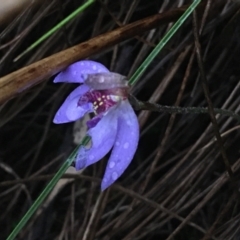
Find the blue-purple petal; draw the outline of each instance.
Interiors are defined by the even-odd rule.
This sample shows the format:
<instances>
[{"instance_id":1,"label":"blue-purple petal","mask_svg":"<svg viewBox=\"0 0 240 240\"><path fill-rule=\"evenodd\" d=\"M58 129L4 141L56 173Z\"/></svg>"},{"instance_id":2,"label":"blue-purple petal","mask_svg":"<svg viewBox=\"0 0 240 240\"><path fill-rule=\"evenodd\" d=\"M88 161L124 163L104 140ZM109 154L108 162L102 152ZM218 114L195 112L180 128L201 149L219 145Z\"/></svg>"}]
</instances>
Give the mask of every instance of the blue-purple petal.
<instances>
[{"instance_id":1,"label":"blue-purple petal","mask_svg":"<svg viewBox=\"0 0 240 240\"><path fill-rule=\"evenodd\" d=\"M100 114L96 116L88 121L87 121L86 125L87 123L87 126L89 129L95 127L102 118L103 116L103 114Z\"/></svg>"},{"instance_id":2,"label":"blue-purple petal","mask_svg":"<svg viewBox=\"0 0 240 240\"><path fill-rule=\"evenodd\" d=\"M91 136L92 144L92 145L90 149L86 149L82 147L79 152L76 159L76 169L78 170L82 168L86 167L98 161L104 157L111 149L115 141L116 136L117 132L117 120L118 122L116 111L115 109L111 109L107 114L103 116L101 120L98 122L96 126L88 130L88 135Z\"/></svg>"},{"instance_id":3,"label":"blue-purple petal","mask_svg":"<svg viewBox=\"0 0 240 240\"><path fill-rule=\"evenodd\" d=\"M80 118L84 116L85 113L93 111L92 110L92 105L91 103L87 103L80 106L78 106L79 97L89 91L89 87L88 86L83 84L71 92L57 112L54 118L53 122L57 124L65 123L73 121L75 121Z\"/></svg>"},{"instance_id":4,"label":"blue-purple petal","mask_svg":"<svg viewBox=\"0 0 240 240\"><path fill-rule=\"evenodd\" d=\"M86 80L87 76L87 74L104 73L108 73L109 71L105 66L100 63L94 61L88 60L83 60L72 64L64 70L57 75L54 80L54 83L60 82L77 83L82 83Z\"/></svg>"},{"instance_id":5,"label":"blue-purple petal","mask_svg":"<svg viewBox=\"0 0 240 240\"><path fill-rule=\"evenodd\" d=\"M137 148L138 143L139 139L139 125L137 117L128 101L127 100L122 102L118 108L118 126L116 139L113 148L111 155L106 168L101 187L102 191L104 190L117 180L121 176L132 160Z\"/></svg>"}]
</instances>

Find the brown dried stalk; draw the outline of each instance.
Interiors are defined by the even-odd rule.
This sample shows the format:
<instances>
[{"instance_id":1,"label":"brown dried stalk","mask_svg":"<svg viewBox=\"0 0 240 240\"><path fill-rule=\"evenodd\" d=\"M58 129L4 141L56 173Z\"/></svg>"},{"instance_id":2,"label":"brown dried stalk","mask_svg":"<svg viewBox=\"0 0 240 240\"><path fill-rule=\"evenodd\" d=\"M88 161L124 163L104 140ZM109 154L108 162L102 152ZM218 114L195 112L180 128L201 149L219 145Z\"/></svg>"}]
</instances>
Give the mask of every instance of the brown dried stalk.
<instances>
[{"instance_id":1,"label":"brown dried stalk","mask_svg":"<svg viewBox=\"0 0 240 240\"><path fill-rule=\"evenodd\" d=\"M168 12L154 15L132 23L109 32L98 36L80 44L50 56L14 72L1 78L0 79L0 104L1 104L17 95L23 91L43 81L43 80L52 76L77 60L85 58L111 47L120 42L128 39L158 26L167 22L174 21L188 8L186 7L177 8Z\"/></svg>"}]
</instances>

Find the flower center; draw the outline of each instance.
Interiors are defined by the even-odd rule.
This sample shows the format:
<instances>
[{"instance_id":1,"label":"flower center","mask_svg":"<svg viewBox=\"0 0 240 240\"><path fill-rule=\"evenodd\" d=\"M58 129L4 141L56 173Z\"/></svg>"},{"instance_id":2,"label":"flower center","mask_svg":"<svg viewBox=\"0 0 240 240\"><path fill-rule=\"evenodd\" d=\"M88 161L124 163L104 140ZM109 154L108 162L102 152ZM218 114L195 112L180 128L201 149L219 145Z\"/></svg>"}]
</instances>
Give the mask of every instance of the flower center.
<instances>
[{"instance_id":1,"label":"flower center","mask_svg":"<svg viewBox=\"0 0 240 240\"><path fill-rule=\"evenodd\" d=\"M93 104L93 108L96 115L106 112L107 110L118 103L119 101L124 100L127 98L128 90L128 88L111 88L113 89L101 90L96 90L90 91L81 96L78 102L78 105L82 105L86 103L91 103Z\"/></svg>"}]
</instances>

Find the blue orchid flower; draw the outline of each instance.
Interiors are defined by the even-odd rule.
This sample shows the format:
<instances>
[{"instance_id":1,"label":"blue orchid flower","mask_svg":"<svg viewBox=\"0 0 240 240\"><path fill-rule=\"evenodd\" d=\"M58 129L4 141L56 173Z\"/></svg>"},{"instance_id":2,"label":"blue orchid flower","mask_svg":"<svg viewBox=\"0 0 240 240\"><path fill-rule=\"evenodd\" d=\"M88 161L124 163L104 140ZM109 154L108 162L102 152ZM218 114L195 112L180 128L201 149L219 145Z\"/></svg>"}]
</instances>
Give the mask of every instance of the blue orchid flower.
<instances>
[{"instance_id":1,"label":"blue orchid flower","mask_svg":"<svg viewBox=\"0 0 240 240\"><path fill-rule=\"evenodd\" d=\"M104 66L100 63L88 60L84 60L75 63L71 65L66 69L58 74L53 82L82 83L66 99L56 114L53 121L57 124L70 122L82 118L87 113L93 112L95 116L87 122L88 130L87 135L91 136L91 148L81 146L76 158L75 165L77 170L84 168L100 160L112 149L111 155L107 165L100 189L104 190L116 181L124 172L131 162L136 151L139 139L139 127L138 120L128 100L128 85L125 77L119 74L111 72Z\"/></svg>"}]
</instances>

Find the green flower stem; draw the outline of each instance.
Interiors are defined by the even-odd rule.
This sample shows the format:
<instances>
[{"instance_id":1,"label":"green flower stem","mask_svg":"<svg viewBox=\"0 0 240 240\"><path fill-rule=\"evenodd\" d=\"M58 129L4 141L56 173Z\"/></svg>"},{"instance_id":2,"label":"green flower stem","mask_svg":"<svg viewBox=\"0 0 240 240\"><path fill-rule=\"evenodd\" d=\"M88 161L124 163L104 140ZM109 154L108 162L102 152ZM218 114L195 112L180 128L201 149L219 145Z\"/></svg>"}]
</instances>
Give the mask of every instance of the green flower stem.
<instances>
[{"instance_id":1,"label":"green flower stem","mask_svg":"<svg viewBox=\"0 0 240 240\"><path fill-rule=\"evenodd\" d=\"M202 0L195 0L188 8L184 13L172 27L166 34L158 44L152 51L132 76L129 81L129 84L132 85L137 82L146 69L152 61L158 54L166 44L176 32L189 16L194 10L201 1Z\"/></svg>"},{"instance_id":2,"label":"green flower stem","mask_svg":"<svg viewBox=\"0 0 240 240\"><path fill-rule=\"evenodd\" d=\"M26 213L18 224L14 229L10 235L8 236L7 240L14 240L17 235L36 211L45 199L55 186L59 180L66 171L71 165L75 159L77 152L80 146L82 145L88 145L86 144L90 141L90 137L86 136L88 137L85 137L80 145L74 149L74 150L55 175L42 192L30 208Z\"/></svg>"},{"instance_id":3,"label":"green flower stem","mask_svg":"<svg viewBox=\"0 0 240 240\"><path fill-rule=\"evenodd\" d=\"M82 12L93 3L96 1L94 0L89 0L84 4L82 5L73 12L68 16L65 18L50 30L41 37L35 42L31 45L22 53L14 59L14 63L15 62L17 61L27 53L37 46L46 39L59 29L69 22L71 20L77 16L78 14Z\"/></svg>"}]
</instances>

